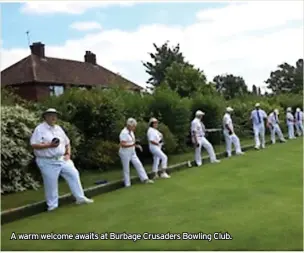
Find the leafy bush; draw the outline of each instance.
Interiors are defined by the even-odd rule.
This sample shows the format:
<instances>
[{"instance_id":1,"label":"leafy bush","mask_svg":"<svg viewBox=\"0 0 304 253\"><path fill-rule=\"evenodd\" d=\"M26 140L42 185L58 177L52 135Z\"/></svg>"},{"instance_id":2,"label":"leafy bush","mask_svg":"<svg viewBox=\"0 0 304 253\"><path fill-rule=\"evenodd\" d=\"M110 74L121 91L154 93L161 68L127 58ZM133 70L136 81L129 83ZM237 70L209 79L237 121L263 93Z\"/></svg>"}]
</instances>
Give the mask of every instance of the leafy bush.
<instances>
[{"instance_id":1,"label":"leafy bush","mask_svg":"<svg viewBox=\"0 0 304 253\"><path fill-rule=\"evenodd\" d=\"M64 130L66 134L70 140L71 144L71 150L73 159L77 162L78 158L78 153L79 155L80 150L84 143L84 136L80 131L78 128L71 124L71 123L60 120L58 123Z\"/></svg>"},{"instance_id":2,"label":"leafy bush","mask_svg":"<svg viewBox=\"0 0 304 253\"><path fill-rule=\"evenodd\" d=\"M121 90L115 89L110 89L108 90L101 91L105 94L107 94L107 97L114 101L119 107L125 119L129 118L130 117L136 118L137 121L141 121L147 115L148 109L149 100L153 97L149 94L145 94L135 93L128 91Z\"/></svg>"},{"instance_id":3,"label":"leafy bush","mask_svg":"<svg viewBox=\"0 0 304 253\"><path fill-rule=\"evenodd\" d=\"M44 103L44 107L51 107L56 108L62 112L63 120L70 122L76 126L84 135L86 139L97 138L111 141L116 140L120 130L122 120L125 120L123 116L122 111L118 102L118 99L114 100L106 92L96 89L90 91L84 90L72 89L58 97L52 97Z\"/></svg>"},{"instance_id":4,"label":"leafy bush","mask_svg":"<svg viewBox=\"0 0 304 253\"><path fill-rule=\"evenodd\" d=\"M1 193L5 193L25 191L27 189L37 189L40 185L29 172L28 170L33 158L29 142L29 140L33 130L38 122L37 116L33 113L22 107L17 105L18 106L2 106L1 111L1 142L2 146L1 155Z\"/></svg>"},{"instance_id":5,"label":"leafy bush","mask_svg":"<svg viewBox=\"0 0 304 253\"><path fill-rule=\"evenodd\" d=\"M102 171L107 170L113 166L119 164L120 160L118 154L119 144L108 141L104 141L103 139L92 139L86 143L83 147L78 157L79 164L81 168L88 170L97 170Z\"/></svg>"}]
</instances>

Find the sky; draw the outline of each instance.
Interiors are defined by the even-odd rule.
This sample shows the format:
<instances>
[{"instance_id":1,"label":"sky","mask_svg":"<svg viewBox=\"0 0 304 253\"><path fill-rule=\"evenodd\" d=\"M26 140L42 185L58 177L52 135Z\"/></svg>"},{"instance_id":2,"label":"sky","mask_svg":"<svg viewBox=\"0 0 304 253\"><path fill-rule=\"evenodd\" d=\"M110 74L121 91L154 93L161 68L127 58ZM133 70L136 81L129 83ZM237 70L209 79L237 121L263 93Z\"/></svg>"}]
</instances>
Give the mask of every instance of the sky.
<instances>
[{"instance_id":1,"label":"sky","mask_svg":"<svg viewBox=\"0 0 304 253\"><path fill-rule=\"evenodd\" d=\"M45 45L46 56L83 61L85 51L91 51L96 54L97 63L117 73L140 85L144 85L149 77L141 63L150 60L149 52L154 52L153 42L160 46L167 40L174 47L178 42L186 60L203 70L210 82L218 74L230 74L242 76L250 89L254 83L264 91L266 86L264 82L269 76L271 71L275 70L279 64L286 62L294 65L299 58L303 58L303 1L255 1L193 2L155 1L151 2L135 1L69 1L46 1L40 2L30 1L19 3L1 3L2 32L1 43L1 71L30 54L26 32L29 31L30 43L42 41Z\"/></svg>"}]
</instances>

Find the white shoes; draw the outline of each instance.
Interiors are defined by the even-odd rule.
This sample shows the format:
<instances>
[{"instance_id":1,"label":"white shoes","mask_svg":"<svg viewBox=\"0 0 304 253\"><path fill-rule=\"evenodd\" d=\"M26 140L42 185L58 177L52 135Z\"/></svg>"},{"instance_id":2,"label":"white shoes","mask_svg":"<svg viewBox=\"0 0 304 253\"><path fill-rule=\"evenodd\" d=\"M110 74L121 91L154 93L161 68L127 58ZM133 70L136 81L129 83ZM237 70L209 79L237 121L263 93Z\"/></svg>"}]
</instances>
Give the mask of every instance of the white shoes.
<instances>
[{"instance_id":1,"label":"white shoes","mask_svg":"<svg viewBox=\"0 0 304 253\"><path fill-rule=\"evenodd\" d=\"M240 152L236 153L236 155L244 155L246 153L244 152Z\"/></svg>"},{"instance_id":2,"label":"white shoes","mask_svg":"<svg viewBox=\"0 0 304 253\"><path fill-rule=\"evenodd\" d=\"M164 172L162 173L161 173L160 177L163 178L168 179L172 177L165 172Z\"/></svg>"},{"instance_id":3,"label":"white shoes","mask_svg":"<svg viewBox=\"0 0 304 253\"><path fill-rule=\"evenodd\" d=\"M51 207L47 209L49 213L50 212L53 211L59 207Z\"/></svg>"},{"instance_id":4,"label":"white shoes","mask_svg":"<svg viewBox=\"0 0 304 253\"><path fill-rule=\"evenodd\" d=\"M158 177L160 176L156 173L153 178L153 180L160 178Z\"/></svg>"},{"instance_id":5,"label":"white shoes","mask_svg":"<svg viewBox=\"0 0 304 253\"><path fill-rule=\"evenodd\" d=\"M212 163L220 163L221 161L217 159L216 159L212 161L210 162Z\"/></svg>"},{"instance_id":6,"label":"white shoes","mask_svg":"<svg viewBox=\"0 0 304 253\"><path fill-rule=\"evenodd\" d=\"M85 198L76 201L76 204L80 205L81 204L89 204L94 203L94 200L92 199L90 199L86 197L83 197Z\"/></svg>"},{"instance_id":7,"label":"white shoes","mask_svg":"<svg viewBox=\"0 0 304 253\"><path fill-rule=\"evenodd\" d=\"M144 182L146 184L153 184L154 182L155 181L149 179Z\"/></svg>"}]
</instances>

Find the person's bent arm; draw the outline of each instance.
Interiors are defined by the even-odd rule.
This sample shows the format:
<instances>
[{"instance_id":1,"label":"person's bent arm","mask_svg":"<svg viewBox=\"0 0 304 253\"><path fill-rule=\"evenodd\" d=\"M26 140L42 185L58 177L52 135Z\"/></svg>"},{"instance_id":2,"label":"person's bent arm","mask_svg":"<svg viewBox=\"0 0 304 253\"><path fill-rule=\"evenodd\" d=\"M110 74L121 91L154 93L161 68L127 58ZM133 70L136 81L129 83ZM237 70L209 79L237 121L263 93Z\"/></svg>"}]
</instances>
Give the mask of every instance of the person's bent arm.
<instances>
[{"instance_id":1,"label":"person's bent arm","mask_svg":"<svg viewBox=\"0 0 304 253\"><path fill-rule=\"evenodd\" d=\"M42 149L46 149L52 147L51 144L52 143L42 143L38 144L31 144L32 148L35 149L41 150Z\"/></svg>"},{"instance_id":2,"label":"person's bent arm","mask_svg":"<svg viewBox=\"0 0 304 253\"><path fill-rule=\"evenodd\" d=\"M150 143L156 146L159 146L159 143L156 141L154 141L150 140Z\"/></svg>"},{"instance_id":3,"label":"person's bent arm","mask_svg":"<svg viewBox=\"0 0 304 253\"><path fill-rule=\"evenodd\" d=\"M125 141L121 141L120 144L121 147L124 148L134 147L136 144L135 143L131 144L127 144L127 142Z\"/></svg>"},{"instance_id":4,"label":"person's bent arm","mask_svg":"<svg viewBox=\"0 0 304 253\"><path fill-rule=\"evenodd\" d=\"M67 155L71 156L71 148L70 144L69 144L65 146L66 152L65 150L65 155Z\"/></svg>"}]
</instances>

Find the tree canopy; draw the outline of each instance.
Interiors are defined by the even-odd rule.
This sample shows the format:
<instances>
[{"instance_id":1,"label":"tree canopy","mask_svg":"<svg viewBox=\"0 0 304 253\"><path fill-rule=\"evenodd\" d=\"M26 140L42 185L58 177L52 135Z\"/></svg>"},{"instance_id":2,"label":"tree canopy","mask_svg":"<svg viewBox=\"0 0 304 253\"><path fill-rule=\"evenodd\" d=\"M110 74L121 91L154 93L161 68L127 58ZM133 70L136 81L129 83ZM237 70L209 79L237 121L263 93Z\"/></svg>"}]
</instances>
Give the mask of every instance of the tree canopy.
<instances>
[{"instance_id":1,"label":"tree canopy","mask_svg":"<svg viewBox=\"0 0 304 253\"><path fill-rule=\"evenodd\" d=\"M220 93L227 99L231 99L236 97L237 96L241 96L248 93L247 85L246 84L243 78L239 76L235 76L231 74L226 74L228 75L217 75L213 80L216 86L216 90Z\"/></svg>"},{"instance_id":2,"label":"tree canopy","mask_svg":"<svg viewBox=\"0 0 304 253\"><path fill-rule=\"evenodd\" d=\"M296 63L295 67L287 63L284 63L279 65L277 70L273 71L270 73L270 77L264 82L269 85L266 87L271 90L274 94L287 93L299 93L303 92L303 59L299 59Z\"/></svg>"}]
</instances>

